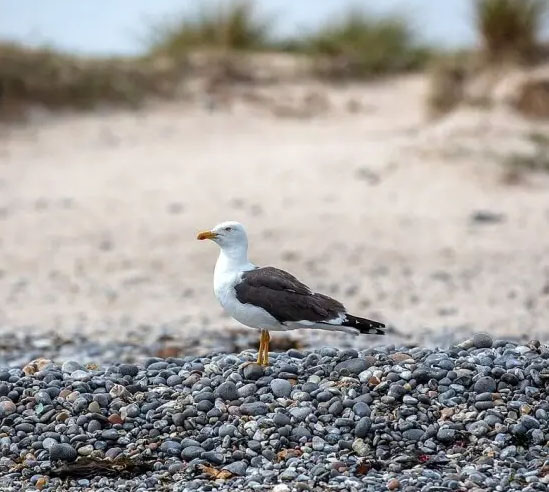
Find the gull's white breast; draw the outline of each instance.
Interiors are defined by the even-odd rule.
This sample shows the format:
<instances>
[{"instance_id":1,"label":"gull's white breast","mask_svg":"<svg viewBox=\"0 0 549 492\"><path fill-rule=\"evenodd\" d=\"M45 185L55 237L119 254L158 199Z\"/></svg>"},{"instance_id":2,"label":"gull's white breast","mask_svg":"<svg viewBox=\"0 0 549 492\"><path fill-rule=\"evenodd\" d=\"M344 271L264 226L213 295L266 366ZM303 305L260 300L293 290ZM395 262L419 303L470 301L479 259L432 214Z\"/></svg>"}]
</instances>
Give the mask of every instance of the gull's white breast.
<instances>
[{"instance_id":1,"label":"gull's white breast","mask_svg":"<svg viewBox=\"0 0 549 492\"><path fill-rule=\"evenodd\" d=\"M232 317L241 323L252 328L270 330L283 330L288 329L282 325L272 316L262 308L249 304L244 304L239 301L236 296L235 285L241 281L243 272L247 270L234 273L221 269L216 266L214 277L214 292L218 300L226 312Z\"/></svg>"}]
</instances>

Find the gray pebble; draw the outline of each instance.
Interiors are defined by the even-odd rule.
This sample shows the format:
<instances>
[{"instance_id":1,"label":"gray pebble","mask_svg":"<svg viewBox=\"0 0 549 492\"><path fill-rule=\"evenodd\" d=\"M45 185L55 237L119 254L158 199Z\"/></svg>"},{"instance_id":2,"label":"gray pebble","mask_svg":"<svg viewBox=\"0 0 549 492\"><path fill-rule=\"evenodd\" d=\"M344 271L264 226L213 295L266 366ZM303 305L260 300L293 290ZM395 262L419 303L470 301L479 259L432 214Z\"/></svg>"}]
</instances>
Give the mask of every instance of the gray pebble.
<instances>
[{"instance_id":1,"label":"gray pebble","mask_svg":"<svg viewBox=\"0 0 549 492\"><path fill-rule=\"evenodd\" d=\"M405 431L404 431L402 435L406 439L410 441L416 442L421 440L422 439L424 435L424 431L420 429L410 429Z\"/></svg>"},{"instance_id":2,"label":"gray pebble","mask_svg":"<svg viewBox=\"0 0 549 492\"><path fill-rule=\"evenodd\" d=\"M243 372L244 378L250 380L257 380L264 375L264 370L262 366L253 363L248 365L244 367Z\"/></svg>"},{"instance_id":3,"label":"gray pebble","mask_svg":"<svg viewBox=\"0 0 549 492\"><path fill-rule=\"evenodd\" d=\"M223 424L219 429L219 437L224 438L222 437L229 436L234 436L237 430L237 429L234 425L228 424Z\"/></svg>"},{"instance_id":4,"label":"gray pebble","mask_svg":"<svg viewBox=\"0 0 549 492\"><path fill-rule=\"evenodd\" d=\"M473 345L477 348L491 348L493 343L493 340L491 336L485 333L478 333L473 336L472 342L473 340Z\"/></svg>"},{"instance_id":5,"label":"gray pebble","mask_svg":"<svg viewBox=\"0 0 549 492\"><path fill-rule=\"evenodd\" d=\"M226 401L230 401L237 400L239 397L237 389L235 384L230 381L226 381L217 387L215 391L215 396L222 399Z\"/></svg>"},{"instance_id":6,"label":"gray pebble","mask_svg":"<svg viewBox=\"0 0 549 492\"><path fill-rule=\"evenodd\" d=\"M371 412L370 408L366 403L362 402L358 402L353 405L353 413L359 417L361 417L370 416Z\"/></svg>"},{"instance_id":7,"label":"gray pebble","mask_svg":"<svg viewBox=\"0 0 549 492\"><path fill-rule=\"evenodd\" d=\"M286 398L290 396L292 389L290 382L284 379L273 379L270 384L271 389L276 398Z\"/></svg>"},{"instance_id":8,"label":"gray pebble","mask_svg":"<svg viewBox=\"0 0 549 492\"><path fill-rule=\"evenodd\" d=\"M492 393L496 391L497 387L495 380L489 376L485 376L480 378L475 382L474 387L474 391L477 393L483 393L487 392Z\"/></svg>"},{"instance_id":9,"label":"gray pebble","mask_svg":"<svg viewBox=\"0 0 549 492\"><path fill-rule=\"evenodd\" d=\"M372 426L372 422L370 418L368 417L364 417L360 419L356 425L355 429L355 433L356 437L361 438L363 438L367 436Z\"/></svg>"},{"instance_id":10,"label":"gray pebble","mask_svg":"<svg viewBox=\"0 0 549 492\"><path fill-rule=\"evenodd\" d=\"M304 421L311 413L311 408L307 407L295 407L290 410L290 415L298 421Z\"/></svg>"},{"instance_id":11,"label":"gray pebble","mask_svg":"<svg viewBox=\"0 0 549 492\"><path fill-rule=\"evenodd\" d=\"M441 427L438 431L436 436L439 441L445 443L450 443L455 441L456 437L456 432L454 429L445 427Z\"/></svg>"},{"instance_id":12,"label":"gray pebble","mask_svg":"<svg viewBox=\"0 0 549 492\"><path fill-rule=\"evenodd\" d=\"M263 415L267 414L269 410L268 406L264 403L260 402L254 402L252 403L245 403L240 406L241 411L245 415L249 415L254 416Z\"/></svg>"},{"instance_id":13,"label":"gray pebble","mask_svg":"<svg viewBox=\"0 0 549 492\"><path fill-rule=\"evenodd\" d=\"M343 370L347 370L350 374L357 375L368 368L368 364L364 359L360 358L352 358L346 360L339 363L335 366L335 370L339 372Z\"/></svg>"},{"instance_id":14,"label":"gray pebble","mask_svg":"<svg viewBox=\"0 0 549 492\"><path fill-rule=\"evenodd\" d=\"M236 461L234 462L229 464L223 467L223 469L225 469L232 473L234 475L240 476L244 476L248 467L247 463L244 461Z\"/></svg>"},{"instance_id":15,"label":"gray pebble","mask_svg":"<svg viewBox=\"0 0 549 492\"><path fill-rule=\"evenodd\" d=\"M139 369L137 366L130 364L123 364L119 366L120 375L121 374L124 376L129 376L134 377L138 375Z\"/></svg>"},{"instance_id":16,"label":"gray pebble","mask_svg":"<svg viewBox=\"0 0 549 492\"><path fill-rule=\"evenodd\" d=\"M202 447L198 446L186 446L181 453L181 457L186 460L191 460L200 457L204 450Z\"/></svg>"},{"instance_id":17,"label":"gray pebble","mask_svg":"<svg viewBox=\"0 0 549 492\"><path fill-rule=\"evenodd\" d=\"M160 447L160 450L169 456L178 456L181 452L181 445L179 442L167 440L162 443Z\"/></svg>"},{"instance_id":18,"label":"gray pebble","mask_svg":"<svg viewBox=\"0 0 549 492\"><path fill-rule=\"evenodd\" d=\"M81 370L85 371L86 369L79 363L75 361L68 360L63 363L61 367L62 371L66 373L72 373L78 370Z\"/></svg>"},{"instance_id":19,"label":"gray pebble","mask_svg":"<svg viewBox=\"0 0 549 492\"><path fill-rule=\"evenodd\" d=\"M49 450L50 454L50 460L54 461L57 460L67 461L70 462L76 460L77 456L77 452L70 444L64 443L59 444L55 443L57 444L53 444Z\"/></svg>"},{"instance_id":20,"label":"gray pebble","mask_svg":"<svg viewBox=\"0 0 549 492\"><path fill-rule=\"evenodd\" d=\"M119 436L118 432L114 429L108 429L101 432L101 437L102 439L111 440L116 440L120 437Z\"/></svg>"}]
</instances>

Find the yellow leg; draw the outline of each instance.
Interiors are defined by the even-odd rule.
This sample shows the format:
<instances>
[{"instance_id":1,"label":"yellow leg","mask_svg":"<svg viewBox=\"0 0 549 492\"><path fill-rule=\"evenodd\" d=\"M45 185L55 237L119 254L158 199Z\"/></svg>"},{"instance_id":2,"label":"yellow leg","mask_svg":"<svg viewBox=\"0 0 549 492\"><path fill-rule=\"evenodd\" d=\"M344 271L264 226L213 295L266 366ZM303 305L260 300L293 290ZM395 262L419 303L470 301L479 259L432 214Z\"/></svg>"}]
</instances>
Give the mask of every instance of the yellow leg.
<instances>
[{"instance_id":1,"label":"yellow leg","mask_svg":"<svg viewBox=\"0 0 549 492\"><path fill-rule=\"evenodd\" d=\"M260 341L258 350L257 363L259 365L263 365L263 356L264 336L264 332L262 329L260 337Z\"/></svg>"},{"instance_id":2,"label":"yellow leg","mask_svg":"<svg viewBox=\"0 0 549 492\"><path fill-rule=\"evenodd\" d=\"M268 357L270 336L268 330L261 330L260 344L258 354L257 365L268 366L269 362L269 355Z\"/></svg>"},{"instance_id":3,"label":"yellow leg","mask_svg":"<svg viewBox=\"0 0 549 492\"><path fill-rule=\"evenodd\" d=\"M263 365L268 367L269 363L269 348L270 336L269 332L266 330L263 332L265 333L264 344L264 352Z\"/></svg>"}]
</instances>

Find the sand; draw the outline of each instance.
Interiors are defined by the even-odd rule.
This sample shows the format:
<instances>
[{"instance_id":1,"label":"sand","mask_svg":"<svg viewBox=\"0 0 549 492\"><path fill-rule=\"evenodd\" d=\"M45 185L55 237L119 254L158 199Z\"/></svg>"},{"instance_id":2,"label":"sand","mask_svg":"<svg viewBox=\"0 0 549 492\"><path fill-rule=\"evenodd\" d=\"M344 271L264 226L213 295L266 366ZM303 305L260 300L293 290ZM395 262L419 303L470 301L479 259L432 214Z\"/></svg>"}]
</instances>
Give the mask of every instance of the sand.
<instances>
[{"instance_id":1,"label":"sand","mask_svg":"<svg viewBox=\"0 0 549 492\"><path fill-rule=\"evenodd\" d=\"M239 326L224 316L212 292L212 273L217 254L216 245L195 240L196 233L223 220L239 220L249 228L251 258L255 263L288 269L313 288L341 299L352 313L385 321L393 327L397 338L427 344L482 330L497 336L548 338L549 300L549 176L527 172L518 183L508 184L503 159L515 152L531 152L531 132L549 132L549 126L524 120L503 106L486 109L464 108L434 122L427 117L425 107L426 77L413 75L368 84L333 87L316 82L288 83L216 97L152 103L137 111L105 109L89 113L39 114L24 124L2 128L0 135L0 325L4 332L84 331L119 340L132 330L169 330L176 333L210 333ZM302 332L312 344L325 340ZM474 216L478 211L489 212L488 221Z\"/></svg>"}]
</instances>

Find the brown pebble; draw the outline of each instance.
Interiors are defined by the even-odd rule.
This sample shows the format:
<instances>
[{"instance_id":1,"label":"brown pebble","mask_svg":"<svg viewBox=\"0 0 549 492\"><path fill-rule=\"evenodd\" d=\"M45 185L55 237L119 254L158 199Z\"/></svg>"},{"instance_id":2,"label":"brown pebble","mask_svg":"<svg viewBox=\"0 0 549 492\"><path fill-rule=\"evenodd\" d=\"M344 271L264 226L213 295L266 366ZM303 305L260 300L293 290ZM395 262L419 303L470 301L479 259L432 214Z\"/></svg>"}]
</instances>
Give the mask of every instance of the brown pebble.
<instances>
[{"instance_id":1,"label":"brown pebble","mask_svg":"<svg viewBox=\"0 0 549 492\"><path fill-rule=\"evenodd\" d=\"M376 358L373 356L369 355L365 357L364 358L364 359L368 366L369 367L375 366L376 362Z\"/></svg>"},{"instance_id":2,"label":"brown pebble","mask_svg":"<svg viewBox=\"0 0 549 492\"><path fill-rule=\"evenodd\" d=\"M30 362L22 369L25 375L29 376L34 374L42 370L48 365L52 363L52 361L48 359L43 358L39 358L34 360Z\"/></svg>"},{"instance_id":3,"label":"brown pebble","mask_svg":"<svg viewBox=\"0 0 549 492\"><path fill-rule=\"evenodd\" d=\"M41 490L47 485L48 481L49 480L45 477L40 477L36 482L35 484L38 489Z\"/></svg>"},{"instance_id":4,"label":"brown pebble","mask_svg":"<svg viewBox=\"0 0 549 492\"><path fill-rule=\"evenodd\" d=\"M392 478L394 479L389 480L387 484L387 488L390 490L395 490L399 488L400 488L400 483L397 478Z\"/></svg>"},{"instance_id":5,"label":"brown pebble","mask_svg":"<svg viewBox=\"0 0 549 492\"><path fill-rule=\"evenodd\" d=\"M68 412L62 411L64 412L60 412L56 417L56 421L60 422L64 422L66 420L70 417L70 414Z\"/></svg>"},{"instance_id":6,"label":"brown pebble","mask_svg":"<svg viewBox=\"0 0 549 492\"><path fill-rule=\"evenodd\" d=\"M81 394L77 391L73 391L65 398L70 402L74 402L80 395Z\"/></svg>"},{"instance_id":7,"label":"brown pebble","mask_svg":"<svg viewBox=\"0 0 549 492\"><path fill-rule=\"evenodd\" d=\"M116 414L112 414L108 417L108 421L112 424L122 424L123 422L123 421L120 415Z\"/></svg>"},{"instance_id":8,"label":"brown pebble","mask_svg":"<svg viewBox=\"0 0 549 492\"><path fill-rule=\"evenodd\" d=\"M527 404L524 404L520 406L520 409L521 413L527 415L531 413L532 408L531 406Z\"/></svg>"},{"instance_id":9,"label":"brown pebble","mask_svg":"<svg viewBox=\"0 0 549 492\"><path fill-rule=\"evenodd\" d=\"M391 354L389 357L395 362L402 362L406 361L413 362L414 360L410 355L406 353L402 353L398 352L398 353Z\"/></svg>"},{"instance_id":10,"label":"brown pebble","mask_svg":"<svg viewBox=\"0 0 549 492\"><path fill-rule=\"evenodd\" d=\"M442 408L440 412L442 418L447 419L451 417L454 413L454 410L451 408Z\"/></svg>"},{"instance_id":11,"label":"brown pebble","mask_svg":"<svg viewBox=\"0 0 549 492\"><path fill-rule=\"evenodd\" d=\"M58 396L61 398L66 399L71 393L71 391L72 390L64 388L66 389L61 390Z\"/></svg>"}]
</instances>

